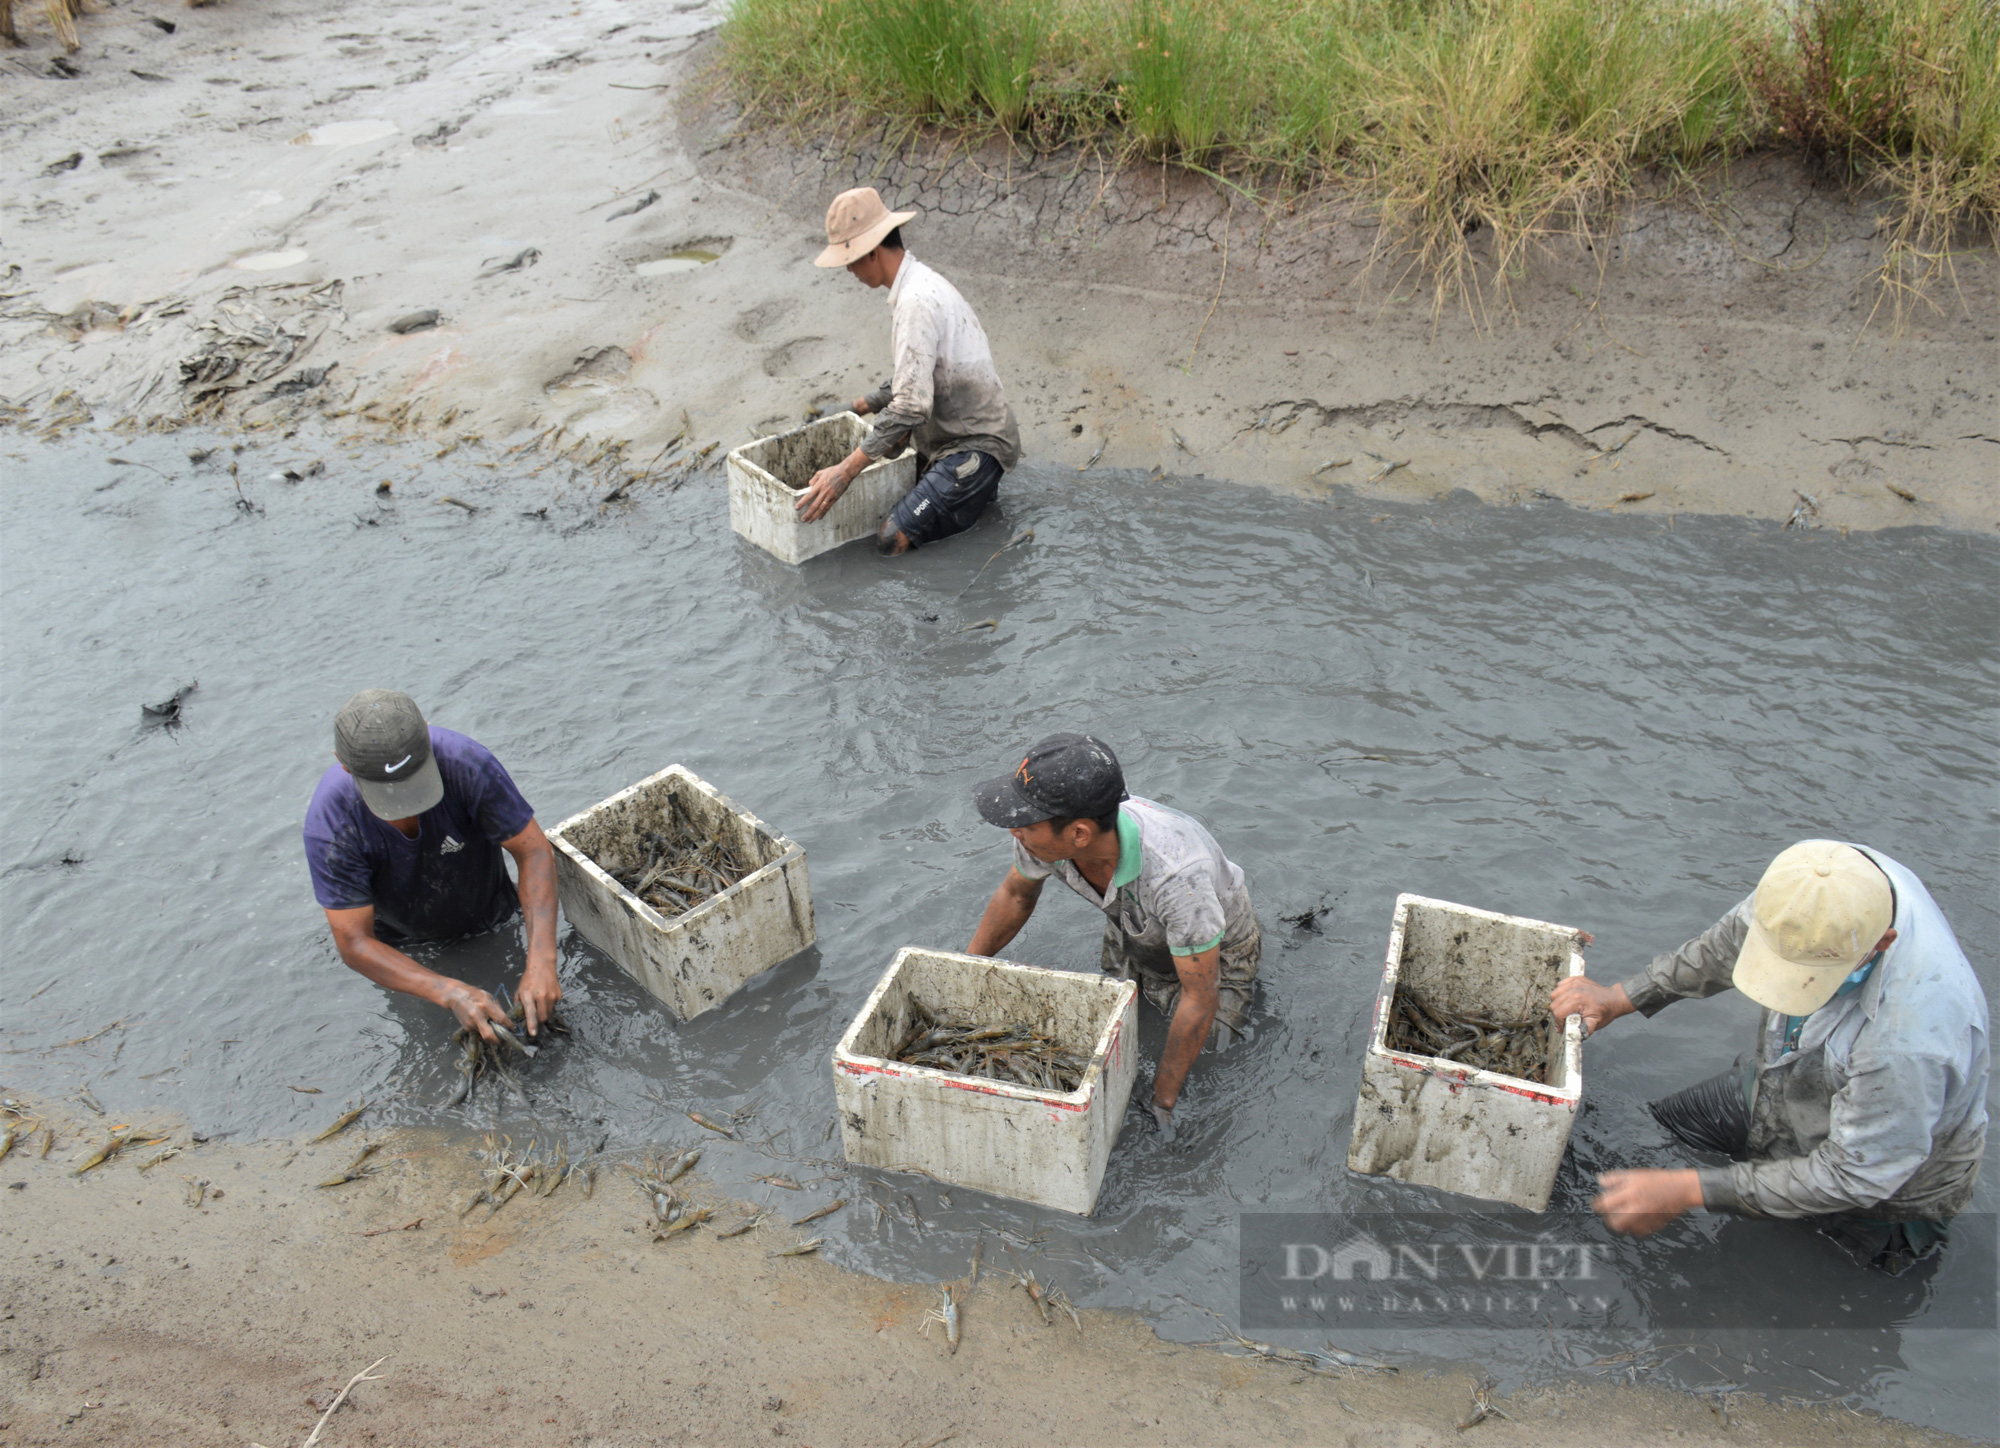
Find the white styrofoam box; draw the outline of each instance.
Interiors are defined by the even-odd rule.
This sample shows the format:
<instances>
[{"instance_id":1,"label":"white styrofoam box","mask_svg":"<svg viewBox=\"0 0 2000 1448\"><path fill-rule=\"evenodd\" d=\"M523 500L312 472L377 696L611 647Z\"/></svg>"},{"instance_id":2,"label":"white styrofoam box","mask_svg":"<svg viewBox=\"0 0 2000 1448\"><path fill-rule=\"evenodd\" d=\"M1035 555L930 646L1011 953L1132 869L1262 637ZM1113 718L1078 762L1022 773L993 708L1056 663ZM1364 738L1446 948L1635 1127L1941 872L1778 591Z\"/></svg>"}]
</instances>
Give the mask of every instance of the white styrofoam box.
<instances>
[{"instance_id":1,"label":"white styrofoam box","mask_svg":"<svg viewBox=\"0 0 2000 1448\"><path fill-rule=\"evenodd\" d=\"M1405 982L1447 1010L1492 1012L1501 1019L1531 1019L1547 1012L1549 994L1561 978L1584 974L1579 932L1572 928L1402 893L1398 899L1356 1106L1348 1169L1544 1211L1582 1099L1581 1017L1572 1016L1558 1029L1550 1020L1547 1086L1386 1046L1397 984Z\"/></svg>"},{"instance_id":2,"label":"white styrofoam box","mask_svg":"<svg viewBox=\"0 0 2000 1448\"><path fill-rule=\"evenodd\" d=\"M898 456L866 466L827 514L813 523L801 522L794 508L815 472L843 461L867 435L870 426L850 410L816 420L800 428L743 445L726 455L731 529L785 562L797 563L857 539L875 537L893 507L916 482L916 454L908 447Z\"/></svg>"},{"instance_id":3,"label":"white styrofoam box","mask_svg":"<svg viewBox=\"0 0 2000 1448\"><path fill-rule=\"evenodd\" d=\"M560 904L566 917L584 938L609 955L684 1022L718 1005L749 979L815 943L816 933L804 850L676 764L563 821L548 834L555 847ZM671 810L706 832L719 830L739 857L758 862L754 871L679 917L667 918L620 885L593 857L645 858L644 838L669 823Z\"/></svg>"},{"instance_id":4,"label":"white styrofoam box","mask_svg":"<svg viewBox=\"0 0 2000 1448\"><path fill-rule=\"evenodd\" d=\"M835 1050L833 1065L844 1152L852 1164L925 1174L943 1182L1086 1216L1092 1211L1134 1082L1137 1046L1136 984L1101 975L1043 969L987 958L910 947L902 949ZM1079 1089L1065 1094L899 1063L887 1057L910 1030L912 998L933 1016L999 1024L1026 1023L1050 1031L1062 1049L1088 1058Z\"/></svg>"}]
</instances>

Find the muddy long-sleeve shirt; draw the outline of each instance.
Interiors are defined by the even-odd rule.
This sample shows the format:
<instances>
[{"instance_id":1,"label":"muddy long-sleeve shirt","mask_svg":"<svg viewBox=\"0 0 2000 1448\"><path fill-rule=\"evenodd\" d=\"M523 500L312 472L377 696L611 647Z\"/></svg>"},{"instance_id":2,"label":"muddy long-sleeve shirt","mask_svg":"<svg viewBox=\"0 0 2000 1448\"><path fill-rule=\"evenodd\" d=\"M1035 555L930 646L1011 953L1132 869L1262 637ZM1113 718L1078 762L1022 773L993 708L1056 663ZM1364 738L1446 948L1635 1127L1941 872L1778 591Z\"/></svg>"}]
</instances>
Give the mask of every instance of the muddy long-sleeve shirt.
<instances>
[{"instance_id":1,"label":"muddy long-sleeve shirt","mask_svg":"<svg viewBox=\"0 0 2000 1448\"><path fill-rule=\"evenodd\" d=\"M873 461L895 455L908 443L925 457L937 458L968 450L989 455L1007 470L1021 457L1018 427L995 367L988 339L970 305L947 280L906 252L891 287L893 376L865 399L877 420L860 447Z\"/></svg>"},{"instance_id":2,"label":"muddy long-sleeve shirt","mask_svg":"<svg viewBox=\"0 0 2000 1448\"><path fill-rule=\"evenodd\" d=\"M1698 1171L1707 1208L1783 1219L1849 1213L1885 1220L1944 1220L1966 1207L1978 1177L1987 1125L1989 1057L1987 1005L1981 987L1941 910L1914 873L1877 851L1857 846L1883 869L1894 887L1896 938L1860 986L1800 1020L1766 1010L1760 1019L1751 1084L1748 1160ZM1708 997L1731 988L1734 965L1749 928L1753 897L1744 900L1701 936L1655 961L1622 986L1638 1010L1649 1017L1677 999Z\"/></svg>"}]
</instances>

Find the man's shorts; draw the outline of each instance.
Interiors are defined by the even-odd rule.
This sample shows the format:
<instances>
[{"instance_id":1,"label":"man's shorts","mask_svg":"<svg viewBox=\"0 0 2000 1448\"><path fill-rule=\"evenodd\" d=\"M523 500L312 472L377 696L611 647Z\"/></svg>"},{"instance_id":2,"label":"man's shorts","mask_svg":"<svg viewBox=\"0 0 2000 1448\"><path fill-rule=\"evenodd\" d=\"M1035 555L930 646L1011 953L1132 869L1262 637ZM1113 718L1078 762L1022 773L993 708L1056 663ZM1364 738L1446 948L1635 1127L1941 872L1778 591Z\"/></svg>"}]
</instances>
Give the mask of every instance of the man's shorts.
<instances>
[{"instance_id":1,"label":"man's shorts","mask_svg":"<svg viewBox=\"0 0 2000 1448\"><path fill-rule=\"evenodd\" d=\"M1141 945L1125 934L1115 920L1107 920L1100 961L1102 970L1119 978L1136 981L1146 999L1170 1021L1178 1005L1182 987L1169 950ZM1218 977L1218 1007L1207 1045L1210 1050L1219 1052L1248 1037L1248 1017L1261 957L1261 930L1240 946L1222 948Z\"/></svg>"},{"instance_id":2,"label":"man's shorts","mask_svg":"<svg viewBox=\"0 0 2000 1448\"><path fill-rule=\"evenodd\" d=\"M933 460L908 494L899 501L889 517L894 528L906 536L913 549L969 529L996 495L1003 470L995 459L977 451L961 451Z\"/></svg>"}]
</instances>

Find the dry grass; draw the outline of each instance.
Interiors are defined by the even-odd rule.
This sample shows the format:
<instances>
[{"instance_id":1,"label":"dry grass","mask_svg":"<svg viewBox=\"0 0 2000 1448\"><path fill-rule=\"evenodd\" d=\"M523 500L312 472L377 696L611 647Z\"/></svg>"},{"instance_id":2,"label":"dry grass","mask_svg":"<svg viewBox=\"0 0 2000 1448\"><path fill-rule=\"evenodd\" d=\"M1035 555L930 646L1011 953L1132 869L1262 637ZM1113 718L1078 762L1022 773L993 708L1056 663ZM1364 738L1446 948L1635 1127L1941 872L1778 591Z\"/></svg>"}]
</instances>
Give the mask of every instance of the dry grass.
<instances>
[{"instance_id":1,"label":"dry grass","mask_svg":"<svg viewBox=\"0 0 2000 1448\"><path fill-rule=\"evenodd\" d=\"M725 33L725 65L739 100L769 118L820 128L868 121L949 128L977 141L1000 132L1040 150L1078 141L1284 187L1345 185L1379 200L1390 235L1435 284L1438 305L1455 296L1477 309L1519 269L1536 238L1593 233L1647 172L1689 170L1756 149L1793 146L1889 199L1882 280L1898 311L1949 272L1954 246L2000 229L2000 6L1984 0L1048 0L736 0Z\"/></svg>"},{"instance_id":2,"label":"dry grass","mask_svg":"<svg viewBox=\"0 0 2000 1448\"><path fill-rule=\"evenodd\" d=\"M1470 6L1433 16L1430 24L1400 36L1366 67L1368 142L1360 148L1392 234L1407 238L1420 268L1435 279L1440 303L1448 293L1478 301L1484 277L1504 284L1534 239L1552 234L1591 234L1608 209L1631 192L1639 173L1650 168L1689 168L1746 147L1761 110L1746 85L1739 59L1758 34L1755 8L1746 4L1661 5L1642 0L1540 0L1514 7L1524 23L1504 24L1499 3Z\"/></svg>"}]
</instances>

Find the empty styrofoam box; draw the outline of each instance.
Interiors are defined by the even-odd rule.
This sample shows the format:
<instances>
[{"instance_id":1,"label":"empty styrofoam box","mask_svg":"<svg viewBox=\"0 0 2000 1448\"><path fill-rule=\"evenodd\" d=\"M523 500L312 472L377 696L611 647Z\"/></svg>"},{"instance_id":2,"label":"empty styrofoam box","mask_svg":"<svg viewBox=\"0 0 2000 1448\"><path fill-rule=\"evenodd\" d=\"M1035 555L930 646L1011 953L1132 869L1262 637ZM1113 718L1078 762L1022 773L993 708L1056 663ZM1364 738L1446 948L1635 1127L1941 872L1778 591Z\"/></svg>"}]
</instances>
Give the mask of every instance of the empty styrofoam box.
<instances>
[{"instance_id":1,"label":"empty styrofoam box","mask_svg":"<svg viewBox=\"0 0 2000 1448\"><path fill-rule=\"evenodd\" d=\"M910 947L900 952L833 1053L833 1065L844 1152L850 1164L921 1173L949 1184L1086 1216L1092 1211L1134 1082L1136 1067L1136 984L1101 975L1051 970L986 958ZM896 1062L888 1057L912 1029L912 999L935 1018L1036 1026L1052 1035L1062 1049L1088 1059L1079 1089L1061 1093Z\"/></svg>"},{"instance_id":2,"label":"empty styrofoam box","mask_svg":"<svg viewBox=\"0 0 2000 1448\"><path fill-rule=\"evenodd\" d=\"M816 938L805 851L687 770L676 764L563 821L548 834L555 847L560 906L582 937L609 955L684 1022L716 1006L751 978L812 945ZM751 873L681 916L666 917L631 893L596 862L599 858L641 861L646 857L645 837L664 830L678 815L705 833L717 831L742 860L757 862Z\"/></svg>"},{"instance_id":3,"label":"empty styrofoam box","mask_svg":"<svg viewBox=\"0 0 2000 1448\"><path fill-rule=\"evenodd\" d=\"M1550 993L1561 979L1585 972L1577 929L1403 893L1398 899L1356 1106L1348 1162L1350 1170L1545 1211L1582 1100L1581 1017L1548 1023L1545 1085L1387 1046L1397 985L1406 983L1445 1011L1489 1012L1499 1019L1528 1020L1547 1013Z\"/></svg>"},{"instance_id":4,"label":"empty styrofoam box","mask_svg":"<svg viewBox=\"0 0 2000 1448\"><path fill-rule=\"evenodd\" d=\"M858 414L848 411L821 418L800 428L743 445L727 454L730 525L733 531L787 563L797 563L855 540L876 537L885 518L916 482L916 455L912 449L866 466L825 516L812 523L802 522L794 508L816 472L845 460L868 434L869 426Z\"/></svg>"}]
</instances>

